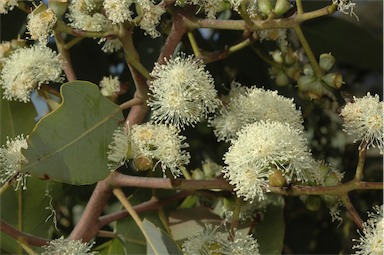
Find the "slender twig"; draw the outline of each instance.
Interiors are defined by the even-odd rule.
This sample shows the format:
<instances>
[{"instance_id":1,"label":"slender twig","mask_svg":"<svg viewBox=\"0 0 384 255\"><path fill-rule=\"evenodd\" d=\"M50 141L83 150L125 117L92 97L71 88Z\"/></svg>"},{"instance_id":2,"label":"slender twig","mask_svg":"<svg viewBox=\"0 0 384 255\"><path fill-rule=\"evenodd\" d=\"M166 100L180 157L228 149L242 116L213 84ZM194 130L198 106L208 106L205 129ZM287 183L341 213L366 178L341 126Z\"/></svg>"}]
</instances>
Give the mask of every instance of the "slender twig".
<instances>
[{"instance_id":1,"label":"slender twig","mask_svg":"<svg viewBox=\"0 0 384 255\"><path fill-rule=\"evenodd\" d=\"M125 60L127 64L132 66L143 76L147 79L150 79L149 72L142 64L139 59L139 56L137 52L133 43L132 32L132 30L123 26L124 25L120 25L120 28L118 37L120 41L122 44L124 51Z\"/></svg>"},{"instance_id":2,"label":"slender twig","mask_svg":"<svg viewBox=\"0 0 384 255\"><path fill-rule=\"evenodd\" d=\"M160 200L155 199L151 199L148 201L143 202L140 204L134 206L135 211L138 213L157 210L172 202L176 201L185 197L191 194L190 192L186 191L182 191ZM130 214L125 210L123 210L99 217L99 228L101 228L106 225L110 223L127 217Z\"/></svg>"},{"instance_id":3,"label":"slender twig","mask_svg":"<svg viewBox=\"0 0 384 255\"><path fill-rule=\"evenodd\" d=\"M25 241L27 243L34 246L43 246L48 244L50 240L42 238L32 235L24 233L20 231L8 224L2 220L0 222L0 231L12 237L17 240L21 239Z\"/></svg>"},{"instance_id":4,"label":"slender twig","mask_svg":"<svg viewBox=\"0 0 384 255\"><path fill-rule=\"evenodd\" d=\"M309 60L316 75L316 76L320 77L323 73L322 69L320 67L312 50L308 42L305 37L304 33L302 31L300 26L294 26L294 31L295 31L300 42Z\"/></svg>"},{"instance_id":5,"label":"slender twig","mask_svg":"<svg viewBox=\"0 0 384 255\"><path fill-rule=\"evenodd\" d=\"M119 105L119 107L121 110L125 110L130 108L135 105L139 105L143 103L141 99L136 97L134 97L134 98L123 103Z\"/></svg>"},{"instance_id":6,"label":"slender twig","mask_svg":"<svg viewBox=\"0 0 384 255\"><path fill-rule=\"evenodd\" d=\"M233 186L229 184L226 180L222 179L204 180L194 180L176 179L164 178L146 177L142 177L125 175L121 173L116 172L110 175L109 181L111 186L116 187L136 187L155 188L166 189L189 190L210 189L233 190Z\"/></svg>"},{"instance_id":7,"label":"slender twig","mask_svg":"<svg viewBox=\"0 0 384 255\"><path fill-rule=\"evenodd\" d=\"M55 29L54 32L54 37L56 42L57 48L60 54L60 58L62 59L64 72L66 76L68 81L72 81L76 80L76 75L72 65L71 60L69 53L70 52L66 49L64 40L62 36L61 32Z\"/></svg>"},{"instance_id":8,"label":"slender twig","mask_svg":"<svg viewBox=\"0 0 384 255\"><path fill-rule=\"evenodd\" d=\"M354 207L350 200L349 196L346 194L343 195L339 197L342 201L352 219L358 227L358 228L362 229L363 227L363 221Z\"/></svg>"},{"instance_id":9,"label":"slender twig","mask_svg":"<svg viewBox=\"0 0 384 255\"><path fill-rule=\"evenodd\" d=\"M296 0L296 4L297 12L299 15L304 13L303 7L302 5L302 1L300 0Z\"/></svg>"},{"instance_id":10,"label":"slender twig","mask_svg":"<svg viewBox=\"0 0 384 255\"><path fill-rule=\"evenodd\" d=\"M296 26L301 24L302 22L331 14L336 10L327 5L326 7L313 11L295 15L288 18L284 18L269 20L252 20L253 23L252 26L248 25L244 20L239 20L201 19L190 19L185 17L184 21L189 29L206 28L218 29L229 30L247 30L252 31L268 29L287 28L292 28Z\"/></svg>"},{"instance_id":11,"label":"slender twig","mask_svg":"<svg viewBox=\"0 0 384 255\"><path fill-rule=\"evenodd\" d=\"M67 25L64 21L60 20L58 20L55 26L55 30L78 37L97 38L103 38L107 37L112 38L117 36L118 34L118 27L114 26L112 30L106 31L94 32L96 31L87 31L75 29Z\"/></svg>"},{"instance_id":12,"label":"slender twig","mask_svg":"<svg viewBox=\"0 0 384 255\"><path fill-rule=\"evenodd\" d=\"M235 237L235 232L237 228L239 221L240 212L242 204L242 198L236 197L235 202L235 206L233 211L233 215L230 230L230 237L231 241L233 241Z\"/></svg>"},{"instance_id":13,"label":"slender twig","mask_svg":"<svg viewBox=\"0 0 384 255\"><path fill-rule=\"evenodd\" d=\"M154 252L156 249L147 232L144 227L142 222L140 218L129 201L128 200L122 190L117 188L116 190L116 188L114 189L113 190L113 194L117 197L120 202L129 213L133 219L136 223L139 228L146 239L147 241L147 245L149 245L152 249Z\"/></svg>"},{"instance_id":14,"label":"slender twig","mask_svg":"<svg viewBox=\"0 0 384 255\"><path fill-rule=\"evenodd\" d=\"M11 186L9 182L5 182L0 188L0 196L9 189L10 185Z\"/></svg>"},{"instance_id":15,"label":"slender twig","mask_svg":"<svg viewBox=\"0 0 384 255\"><path fill-rule=\"evenodd\" d=\"M355 174L355 180L358 181L362 180L363 176L363 173L365 161L366 155L367 143L366 141L362 141L359 148L359 154L358 161Z\"/></svg>"},{"instance_id":16,"label":"slender twig","mask_svg":"<svg viewBox=\"0 0 384 255\"><path fill-rule=\"evenodd\" d=\"M114 232L102 230L99 230L98 234L96 235L99 237L112 238L110 239L115 238L116 238L116 237L118 234Z\"/></svg>"},{"instance_id":17,"label":"slender twig","mask_svg":"<svg viewBox=\"0 0 384 255\"><path fill-rule=\"evenodd\" d=\"M195 56L197 57L201 56L201 52L199 47L194 36L192 32L188 32L188 37L192 48Z\"/></svg>"}]
</instances>

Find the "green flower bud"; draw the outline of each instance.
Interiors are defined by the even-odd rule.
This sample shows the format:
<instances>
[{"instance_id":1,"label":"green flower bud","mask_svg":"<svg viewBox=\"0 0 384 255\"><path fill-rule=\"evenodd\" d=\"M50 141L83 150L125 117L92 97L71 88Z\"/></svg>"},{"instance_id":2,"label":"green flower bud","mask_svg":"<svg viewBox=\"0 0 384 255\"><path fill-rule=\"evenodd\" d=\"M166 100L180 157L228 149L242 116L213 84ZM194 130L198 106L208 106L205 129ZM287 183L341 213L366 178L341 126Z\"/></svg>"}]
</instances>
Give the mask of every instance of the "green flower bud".
<instances>
[{"instance_id":1,"label":"green flower bud","mask_svg":"<svg viewBox=\"0 0 384 255\"><path fill-rule=\"evenodd\" d=\"M320 67L325 71L326 71L330 70L333 66L335 62L335 58L329 53L325 53L320 55L319 64Z\"/></svg>"},{"instance_id":2,"label":"green flower bud","mask_svg":"<svg viewBox=\"0 0 384 255\"><path fill-rule=\"evenodd\" d=\"M133 161L133 163L135 167L138 171L147 171L153 168L153 162L151 158L144 156L137 156Z\"/></svg>"},{"instance_id":3,"label":"green flower bud","mask_svg":"<svg viewBox=\"0 0 384 255\"><path fill-rule=\"evenodd\" d=\"M299 90L303 92L311 99L319 99L324 93L325 88L320 80L314 76L310 76L304 75L306 76L301 76L298 80L298 86Z\"/></svg>"},{"instance_id":4,"label":"green flower bud","mask_svg":"<svg viewBox=\"0 0 384 255\"><path fill-rule=\"evenodd\" d=\"M339 201L338 202L338 197L336 196L327 195L323 195L322 197L325 203L329 208L333 207L337 205Z\"/></svg>"},{"instance_id":5,"label":"green flower bud","mask_svg":"<svg viewBox=\"0 0 384 255\"><path fill-rule=\"evenodd\" d=\"M286 182L286 178L285 178L280 170L275 170L270 176L269 174L268 181L269 179L269 184L274 187L281 187L285 186Z\"/></svg>"},{"instance_id":6,"label":"green flower bud","mask_svg":"<svg viewBox=\"0 0 384 255\"><path fill-rule=\"evenodd\" d=\"M289 84L289 79L285 72L284 71L280 71L276 76L275 81L276 85L281 86L285 86Z\"/></svg>"},{"instance_id":7,"label":"green flower bud","mask_svg":"<svg viewBox=\"0 0 384 255\"><path fill-rule=\"evenodd\" d=\"M287 12L291 7L291 5L288 0L277 0L274 8L274 12L279 16L280 16Z\"/></svg>"},{"instance_id":8,"label":"green flower bud","mask_svg":"<svg viewBox=\"0 0 384 255\"><path fill-rule=\"evenodd\" d=\"M258 8L260 12L267 16L272 12L275 2L275 0L259 0L258 3Z\"/></svg>"},{"instance_id":9,"label":"green flower bud","mask_svg":"<svg viewBox=\"0 0 384 255\"><path fill-rule=\"evenodd\" d=\"M289 78L294 80L298 80L300 76L300 69L296 66L292 66L287 68L286 67L285 72Z\"/></svg>"},{"instance_id":10,"label":"green flower bud","mask_svg":"<svg viewBox=\"0 0 384 255\"><path fill-rule=\"evenodd\" d=\"M322 79L326 85L327 85L333 88L339 89L342 85L344 83L342 79L342 75L339 73L330 73L322 77Z\"/></svg>"},{"instance_id":11,"label":"green flower bud","mask_svg":"<svg viewBox=\"0 0 384 255\"><path fill-rule=\"evenodd\" d=\"M314 75L314 71L311 65L311 64L308 63L304 65L303 68L303 72L305 75L309 75L313 76Z\"/></svg>"},{"instance_id":12,"label":"green flower bud","mask_svg":"<svg viewBox=\"0 0 384 255\"><path fill-rule=\"evenodd\" d=\"M326 177L325 182L325 186L335 186L339 184L340 184L340 180L338 176L334 173L332 172Z\"/></svg>"},{"instance_id":13,"label":"green flower bud","mask_svg":"<svg viewBox=\"0 0 384 255\"><path fill-rule=\"evenodd\" d=\"M195 169L192 173L192 179L197 180L204 180L205 178L205 176L202 170L198 168L199 169Z\"/></svg>"},{"instance_id":14,"label":"green flower bud","mask_svg":"<svg viewBox=\"0 0 384 255\"><path fill-rule=\"evenodd\" d=\"M307 209L311 211L318 211L320 209L321 203L321 198L317 196L308 196L305 201L304 203Z\"/></svg>"},{"instance_id":15,"label":"green flower bud","mask_svg":"<svg viewBox=\"0 0 384 255\"><path fill-rule=\"evenodd\" d=\"M297 53L292 51L293 50L289 50L286 54L284 59L286 64L289 65L293 65L296 61L297 63L298 57Z\"/></svg>"},{"instance_id":16,"label":"green flower bud","mask_svg":"<svg viewBox=\"0 0 384 255\"><path fill-rule=\"evenodd\" d=\"M322 166L318 167L319 174L319 178L324 179L326 179L327 176L331 170L329 166L325 165L320 165Z\"/></svg>"}]
</instances>

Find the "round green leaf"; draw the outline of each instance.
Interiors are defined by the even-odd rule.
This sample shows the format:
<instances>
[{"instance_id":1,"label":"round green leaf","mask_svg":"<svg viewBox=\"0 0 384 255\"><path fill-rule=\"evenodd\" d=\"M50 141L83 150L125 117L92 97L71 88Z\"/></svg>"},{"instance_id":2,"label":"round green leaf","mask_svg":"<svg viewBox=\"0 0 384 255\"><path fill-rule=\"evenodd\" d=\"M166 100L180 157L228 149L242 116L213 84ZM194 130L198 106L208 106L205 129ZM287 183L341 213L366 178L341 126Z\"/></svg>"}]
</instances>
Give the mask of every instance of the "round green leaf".
<instances>
[{"instance_id":1,"label":"round green leaf","mask_svg":"<svg viewBox=\"0 0 384 255\"><path fill-rule=\"evenodd\" d=\"M40 120L30 135L28 141L28 149L23 151L24 156L28 159L28 163L22 167L22 171L44 179L49 179L60 182L77 185L92 184L107 177L109 173L107 165L107 154L108 146L112 139L112 134L117 127L119 122L123 120L123 116L121 111L118 106L103 96L96 85L89 82L81 81L74 81L62 85L61 89L62 103L57 109Z\"/></svg>"}]
</instances>

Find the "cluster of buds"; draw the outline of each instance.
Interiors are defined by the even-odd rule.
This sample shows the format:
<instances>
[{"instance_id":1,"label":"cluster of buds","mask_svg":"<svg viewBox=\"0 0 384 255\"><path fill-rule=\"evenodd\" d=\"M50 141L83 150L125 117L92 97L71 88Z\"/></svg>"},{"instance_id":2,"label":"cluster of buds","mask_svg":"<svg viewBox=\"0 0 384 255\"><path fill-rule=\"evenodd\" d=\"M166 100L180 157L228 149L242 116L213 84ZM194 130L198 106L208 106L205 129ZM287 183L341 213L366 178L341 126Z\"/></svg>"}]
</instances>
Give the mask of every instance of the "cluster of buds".
<instances>
[{"instance_id":1,"label":"cluster of buds","mask_svg":"<svg viewBox=\"0 0 384 255\"><path fill-rule=\"evenodd\" d=\"M276 50L270 53L272 57L275 64L270 69L270 73L271 77L275 79L276 85L280 86L284 86L289 85L291 80L293 81L297 81L301 72L299 64L299 54L291 48L287 47L284 51L280 50Z\"/></svg>"},{"instance_id":2,"label":"cluster of buds","mask_svg":"<svg viewBox=\"0 0 384 255\"><path fill-rule=\"evenodd\" d=\"M299 77L297 82L299 90L305 94L312 99L318 99L329 91L330 88L338 89L342 86L343 82L341 74L336 72L327 73L333 66L335 62L335 58L329 53L325 53L320 55L319 64L323 74L316 74L313 68L310 64L305 64L303 67L303 75Z\"/></svg>"},{"instance_id":3,"label":"cluster of buds","mask_svg":"<svg viewBox=\"0 0 384 255\"><path fill-rule=\"evenodd\" d=\"M274 15L275 17L279 17L286 13L291 7L290 1L286 0L260 0L256 3L258 4L258 8L259 10L262 15L267 17L271 15Z\"/></svg>"}]
</instances>

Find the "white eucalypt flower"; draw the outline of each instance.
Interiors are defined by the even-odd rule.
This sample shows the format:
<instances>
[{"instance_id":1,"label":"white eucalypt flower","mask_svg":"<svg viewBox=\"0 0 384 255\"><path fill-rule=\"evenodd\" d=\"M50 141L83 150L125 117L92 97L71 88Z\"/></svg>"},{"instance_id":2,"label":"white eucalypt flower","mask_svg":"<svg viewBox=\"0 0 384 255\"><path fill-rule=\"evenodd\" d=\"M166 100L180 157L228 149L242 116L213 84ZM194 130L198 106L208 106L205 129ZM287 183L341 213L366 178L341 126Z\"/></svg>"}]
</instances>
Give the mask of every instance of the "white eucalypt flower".
<instances>
[{"instance_id":1,"label":"white eucalypt flower","mask_svg":"<svg viewBox=\"0 0 384 255\"><path fill-rule=\"evenodd\" d=\"M217 92L214 87L214 81L212 77L208 72L204 70L205 65L199 60L194 60L192 55L187 57L183 54L171 59L167 60L164 65L156 64L150 75L153 79L150 88L150 97L148 104L152 110L152 120L157 123L163 123L172 125L178 128L183 128L188 125L193 125L199 121L209 113L214 111L218 107Z\"/></svg>"},{"instance_id":2,"label":"white eucalypt flower","mask_svg":"<svg viewBox=\"0 0 384 255\"><path fill-rule=\"evenodd\" d=\"M381 154L383 154L384 136L384 102L380 101L379 96L377 95L373 96L368 92L366 96L359 98L354 97L352 102L348 102L341 111L341 115L344 119L344 131L348 134L357 136L355 141L361 141L366 143L368 149L370 146L379 148Z\"/></svg>"},{"instance_id":3,"label":"white eucalypt flower","mask_svg":"<svg viewBox=\"0 0 384 255\"><path fill-rule=\"evenodd\" d=\"M2 184L9 183L13 183L16 191L20 186L24 191L26 188L26 179L27 175L20 172L21 165L27 161L23 154L21 153L21 149L27 149L28 145L26 139L22 134L13 139L9 139L7 136L7 143L0 148L0 181Z\"/></svg>"}]
</instances>

